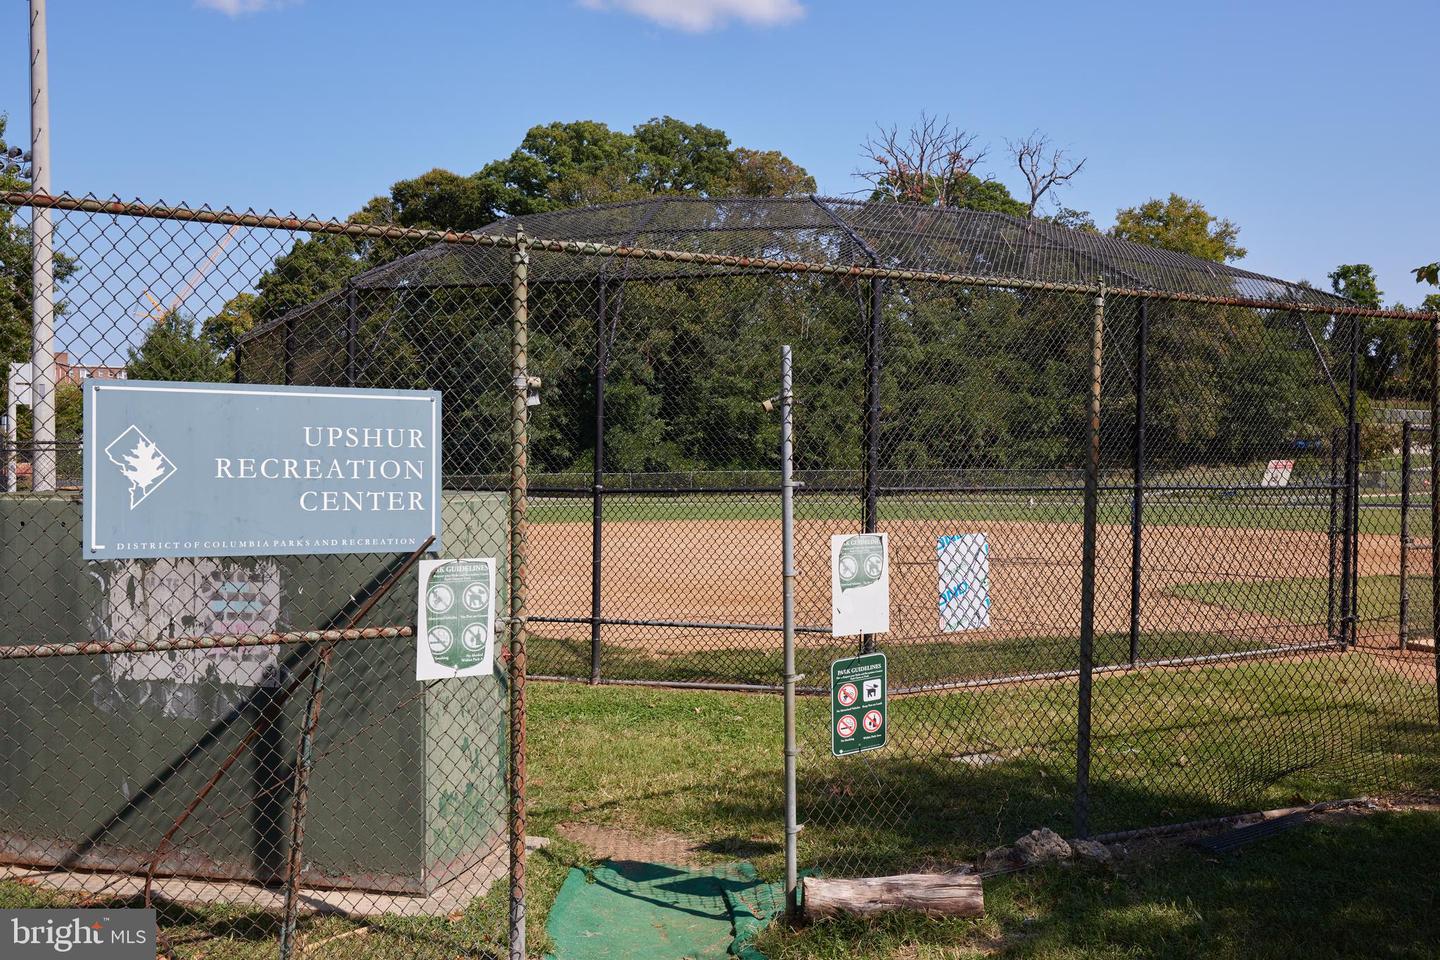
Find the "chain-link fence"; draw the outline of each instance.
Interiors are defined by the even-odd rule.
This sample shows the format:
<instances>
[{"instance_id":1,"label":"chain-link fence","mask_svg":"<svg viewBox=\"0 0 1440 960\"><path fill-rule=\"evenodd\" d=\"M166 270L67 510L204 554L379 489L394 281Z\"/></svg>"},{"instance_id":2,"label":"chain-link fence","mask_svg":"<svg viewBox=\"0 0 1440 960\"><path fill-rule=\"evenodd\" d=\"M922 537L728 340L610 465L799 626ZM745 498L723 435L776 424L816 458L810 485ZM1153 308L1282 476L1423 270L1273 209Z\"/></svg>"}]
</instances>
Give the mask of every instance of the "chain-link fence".
<instances>
[{"instance_id":1,"label":"chain-link fence","mask_svg":"<svg viewBox=\"0 0 1440 960\"><path fill-rule=\"evenodd\" d=\"M155 906L163 956L272 957L276 955L503 956L512 940L511 820L521 808L512 802L511 657L490 676L420 683L415 680L416 555L372 554L81 561L79 450L83 378L323 384L378 383L443 390L447 416L484 419L477 432L445 423L443 557L494 556L502 586L509 578L518 474L512 478L512 266L505 256L505 288L494 296L414 303L364 322L408 338L409 356L390 351L361 370L358 358L318 353L324 331L300 330L282 369L267 370L261 347L241 348L241 334L325 282L301 263L312 253L332 258L331 266L420 249L431 239L422 234L365 235L338 225L85 203L49 210L59 281L51 307L59 356L24 373L9 441L16 448L0 505L4 687L0 883L7 906ZM0 228L24 239L37 207L0 207ZM27 288L4 305L26 330L31 306ZM54 404L52 440L34 414L44 390ZM475 343L465 325L486 326L495 342ZM231 424L207 423L200 430L227 432Z\"/></svg>"},{"instance_id":2,"label":"chain-link fence","mask_svg":"<svg viewBox=\"0 0 1440 960\"><path fill-rule=\"evenodd\" d=\"M543 768L546 827L585 848L704 865L735 856L724 820L745 819L759 861L781 836L779 693L782 684L780 422L761 402L777 395L780 345L794 348L795 538L801 868L841 875L953 865L1036 825L1091 834L1436 782L1437 710L1430 519L1434 317L1359 309L1340 298L1214 263L998 215L802 198L777 201L656 200L539 216L468 235L66 200L55 211L55 250L74 266L57 291L57 340L80 362L155 379L442 390L444 395L446 555L495 555L515 584L513 656L492 680L417 684L411 679L414 576L405 576L357 623L354 614L406 559L361 556L84 564L76 550L77 494L23 485L5 503L7 725L22 732L3 764L10 824L1 849L14 877L45 896L159 898L176 952L271 950L283 932L302 730L319 663L329 660L305 817L299 941L362 954L396 939L437 955L512 948L522 871L523 675L593 686L538 688L549 720L532 731ZM723 760L661 801L604 780L605 741L573 736L571 719L631 696L617 716L643 730L659 686L687 708L751 715L752 693L773 705L773 755ZM890 632L833 637L830 536L863 531L889 534ZM828 663L863 650L887 654L892 698L884 750L832 758ZM985 577L950 583L940 555L958 542L985 558ZM237 589L259 605L235 626L204 613ZM57 444L74 443L80 423L57 388ZM528 378L516 379L514 332L528 335ZM33 209L12 195L11 230ZM332 647L307 630L346 628ZM683 809L689 833L655 811Z\"/></svg>"}]
</instances>

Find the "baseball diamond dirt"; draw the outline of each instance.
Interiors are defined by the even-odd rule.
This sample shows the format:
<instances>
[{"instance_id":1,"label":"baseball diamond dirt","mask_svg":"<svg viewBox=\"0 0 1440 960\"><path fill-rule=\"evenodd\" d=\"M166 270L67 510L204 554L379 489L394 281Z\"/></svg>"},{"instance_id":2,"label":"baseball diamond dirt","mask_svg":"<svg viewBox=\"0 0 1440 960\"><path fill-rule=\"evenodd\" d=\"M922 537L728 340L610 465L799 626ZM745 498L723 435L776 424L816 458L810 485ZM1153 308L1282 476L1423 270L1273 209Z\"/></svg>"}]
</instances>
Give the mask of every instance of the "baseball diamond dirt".
<instances>
[{"instance_id":1,"label":"baseball diamond dirt","mask_svg":"<svg viewBox=\"0 0 1440 960\"><path fill-rule=\"evenodd\" d=\"M900 520L881 524L891 534L892 618L884 643L975 643L1012 639L1073 637L1078 632L1082 529L1080 524L1002 521ZM603 615L606 619L778 624L781 601L780 528L773 520L607 521L604 526ZM1171 592L1179 585L1231 581L1327 581L1331 543L1324 531L1178 525L1145 527L1141 633L1199 633L1231 639L1231 649L1323 642L1327 625L1187 598ZM591 525L585 522L538 523L531 529L531 602L535 617L589 617ZM986 532L991 548L991 628L963 633L940 633L936 605L935 538L958 532ZM829 535L854 529L843 521L797 521L797 624L826 629L826 634L801 633L799 643L829 642ZM645 651L658 657L716 649L779 649L780 637L776 631L605 626L605 646ZM1122 523L1099 526L1096 610L1096 635L1129 631L1131 529ZM1397 537L1362 535L1359 542L1359 576L1395 575L1400 567ZM545 624L536 630L550 637L589 638L589 624Z\"/></svg>"}]
</instances>

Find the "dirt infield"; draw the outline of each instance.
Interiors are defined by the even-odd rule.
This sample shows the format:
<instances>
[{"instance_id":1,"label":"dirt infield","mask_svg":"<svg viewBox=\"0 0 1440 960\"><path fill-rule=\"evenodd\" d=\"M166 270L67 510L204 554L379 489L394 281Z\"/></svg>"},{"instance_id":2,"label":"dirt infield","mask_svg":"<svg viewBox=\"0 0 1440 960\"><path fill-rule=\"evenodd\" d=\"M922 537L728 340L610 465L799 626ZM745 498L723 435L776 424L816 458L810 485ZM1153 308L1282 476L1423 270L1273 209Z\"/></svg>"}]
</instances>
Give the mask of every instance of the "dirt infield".
<instances>
[{"instance_id":1,"label":"dirt infield","mask_svg":"<svg viewBox=\"0 0 1440 960\"><path fill-rule=\"evenodd\" d=\"M887 643L945 640L949 642L1072 636L1078 631L1081 574L1081 526L1074 523L905 521L884 524L891 540L892 621ZM780 524L768 520L607 522L604 527L603 614L606 618L768 624L781 622ZM1142 629L1146 632L1205 632L1268 643L1298 643L1325 638L1325 624L1307 625L1168 595L1174 585L1206 581L1326 579L1331 541L1324 532L1191 526L1150 526L1143 538ZM591 526L587 523L545 523L531 527L530 595L533 615L589 617ZM977 532L988 533L991 549L992 628L959 635L939 633L936 599L935 541L941 535ZM838 521L798 521L797 526L797 623L825 628L829 625L829 536L854 529ZM1127 632L1130 613L1130 529L1126 524L1099 527L1096 626L1099 634ZM712 630L606 626L605 643L648 648L658 655L706 648L779 648L778 633L755 630ZM1395 537L1361 536L1359 575L1396 574L1399 567L1399 545ZM589 635L588 625L544 624L544 634L578 639Z\"/></svg>"}]
</instances>

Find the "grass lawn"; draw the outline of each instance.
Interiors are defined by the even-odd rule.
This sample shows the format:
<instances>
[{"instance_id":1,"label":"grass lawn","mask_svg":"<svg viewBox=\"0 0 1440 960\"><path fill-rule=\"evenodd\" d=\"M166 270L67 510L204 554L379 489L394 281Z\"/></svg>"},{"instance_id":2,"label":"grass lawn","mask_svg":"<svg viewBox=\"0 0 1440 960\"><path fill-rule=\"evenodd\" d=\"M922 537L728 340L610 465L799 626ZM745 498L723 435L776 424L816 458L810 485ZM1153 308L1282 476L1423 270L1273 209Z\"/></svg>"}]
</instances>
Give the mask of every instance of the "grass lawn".
<instances>
[{"instance_id":1,"label":"grass lawn","mask_svg":"<svg viewBox=\"0 0 1440 960\"><path fill-rule=\"evenodd\" d=\"M1037 960L1114 960L1118 958L1208 958L1219 960L1324 960L1328 958L1434 958L1440 954L1440 912L1435 909L1434 865L1440 857L1440 812L1418 811L1349 818L1308 826L1222 856L1210 856L1180 845L1109 867L1058 867L986 880L987 917L978 921L933 920L913 915L893 915L878 922L828 921L793 932L775 926L764 932L758 945L773 960L863 960L883 958L922 960L984 956Z\"/></svg>"},{"instance_id":2,"label":"grass lawn","mask_svg":"<svg viewBox=\"0 0 1440 960\"><path fill-rule=\"evenodd\" d=\"M1298 797L1322 799L1435 782L1438 742L1421 718L1432 716L1434 689L1378 669L1361 653L1284 663L1272 661L1201 670L1137 672L1096 678L1094 711L1093 824L1102 831L1285 805ZM900 698L891 703L891 744L882 751L836 761L828 755L828 700L811 696L800 699L802 856L808 866L881 872L968 859L1039 824L1070 830L1074 784L1075 689L1073 683L1042 683ZM781 869L780 712L776 697L537 683L531 701L532 824L537 833L569 819L679 835L716 851L750 849L761 872L773 876Z\"/></svg>"},{"instance_id":3,"label":"grass lawn","mask_svg":"<svg viewBox=\"0 0 1440 960\"><path fill-rule=\"evenodd\" d=\"M1179 820L1437 782L1432 688L1379 669L1362 653L1215 668L1102 675L1095 682L1093 796L1096 831ZM530 692L530 829L553 844L531 856L529 910L532 951L545 950L544 919L569 866L586 864L587 850L565 840L560 825L574 822L632 831L642 837L670 837L704 861L750 859L767 878L782 874L781 711L777 696L536 683ZM1074 683L1025 684L893 700L890 744L881 751L836 761L828 752L828 701L811 696L800 700L802 866L830 873L879 873L957 863L1043 823L1069 834L1073 790ZM1331 883L1302 859L1243 871L1214 869L1198 858L1110 873L1060 871L997 881L990 894L992 917L980 924L943 924L909 918L868 926L827 925L767 941L774 957L961 956L999 937L1020 957L1144 956L1149 948L1197 951L1209 936L1230 937L1237 948L1267 930L1263 922L1294 921L1282 904L1332 892L1356 917L1355 937L1375 928L1431 884L1436 851L1417 842L1377 881L1363 858ZM306 955L355 958L431 958L490 954L503 943L506 889L503 877L483 899L451 918L367 920L368 931ZM180 957L226 960L273 957L276 918L239 908L169 909L161 921ZM1265 941L1278 950L1311 943L1322 957L1345 941L1322 927L1298 940L1281 933ZM65 902L62 895L0 883L0 904L9 907ZM308 945L358 928L353 920L312 917L301 921ZM1435 913L1416 909L1404 913L1397 935L1407 943L1435 928ZM1303 906L1309 923L1332 923L1330 908ZM1395 896L1368 907L1355 896L1394 888Z\"/></svg>"},{"instance_id":4,"label":"grass lawn","mask_svg":"<svg viewBox=\"0 0 1440 960\"><path fill-rule=\"evenodd\" d=\"M1299 623L1312 624L1327 622L1329 600L1329 581L1323 578L1305 579L1201 582L1173 586L1167 591L1176 596L1249 612L1269 614ZM1399 576L1377 575L1360 577L1358 581L1358 611L1361 621L1398 623L1399 599ZM1432 621L1431 577L1411 576L1409 583L1409 617L1413 636L1429 635Z\"/></svg>"}]
</instances>

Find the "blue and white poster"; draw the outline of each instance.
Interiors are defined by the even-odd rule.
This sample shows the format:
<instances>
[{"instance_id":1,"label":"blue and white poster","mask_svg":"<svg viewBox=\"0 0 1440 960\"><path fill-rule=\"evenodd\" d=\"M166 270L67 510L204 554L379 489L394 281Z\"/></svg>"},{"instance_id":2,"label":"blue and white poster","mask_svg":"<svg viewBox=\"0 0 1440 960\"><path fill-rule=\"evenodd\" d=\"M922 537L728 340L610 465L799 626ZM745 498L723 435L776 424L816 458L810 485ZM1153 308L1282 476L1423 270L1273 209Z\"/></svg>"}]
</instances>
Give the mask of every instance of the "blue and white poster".
<instances>
[{"instance_id":1,"label":"blue and white poster","mask_svg":"<svg viewBox=\"0 0 1440 960\"><path fill-rule=\"evenodd\" d=\"M991 621L990 614L989 551L988 536L983 533L939 536L936 543L938 582L938 605L940 630L947 633L989 628Z\"/></svg>"}]
</instances>

